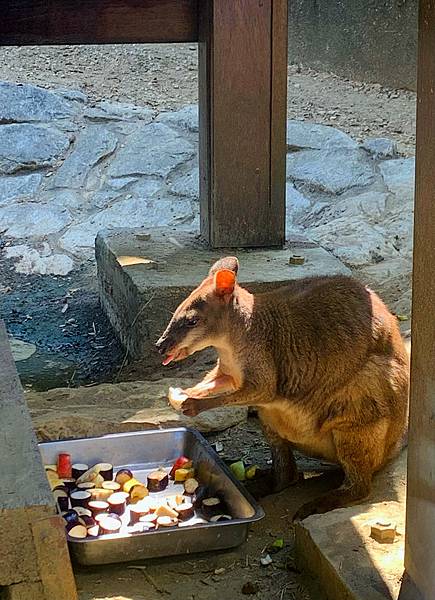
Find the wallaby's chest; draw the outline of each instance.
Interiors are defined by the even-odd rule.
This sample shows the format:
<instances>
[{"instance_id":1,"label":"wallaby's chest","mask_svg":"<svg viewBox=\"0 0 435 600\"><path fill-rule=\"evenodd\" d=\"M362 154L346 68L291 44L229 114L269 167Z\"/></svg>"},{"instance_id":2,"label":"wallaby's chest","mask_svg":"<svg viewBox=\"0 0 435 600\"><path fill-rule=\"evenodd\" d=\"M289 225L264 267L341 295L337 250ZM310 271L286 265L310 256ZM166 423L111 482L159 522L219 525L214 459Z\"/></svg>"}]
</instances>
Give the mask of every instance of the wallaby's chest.
<instances>
[{"instance_id":1,"label":"wallaby's chest","mask_svg":"<svg viewBox=\"0 0 435 600\"><path fill-rule=\"evenodd\" d=\"M259 411L259 416L262 421L282 438L288 441L296 448L305 454L310 456L322 458L332 462L336 462L336 452L331 433L324 434L320 433L315 415L298 405L285 400L278 399L265 406L263 405Z\"/></svg>"}]
</instances>

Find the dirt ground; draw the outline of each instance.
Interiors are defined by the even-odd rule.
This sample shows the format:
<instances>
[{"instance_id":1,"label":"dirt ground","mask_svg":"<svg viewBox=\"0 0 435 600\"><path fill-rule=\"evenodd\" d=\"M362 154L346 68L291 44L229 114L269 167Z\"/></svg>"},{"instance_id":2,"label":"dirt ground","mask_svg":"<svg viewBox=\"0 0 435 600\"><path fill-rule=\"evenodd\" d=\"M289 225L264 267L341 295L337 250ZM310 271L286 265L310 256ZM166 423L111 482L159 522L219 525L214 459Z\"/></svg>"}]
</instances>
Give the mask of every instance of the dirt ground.
<instances>
[{"instance_id":1,"label":"dirt ground","mask_svg":"<svg viewBox=\"0 0 435 600\"><path fill-rule=\"evenodd\" d=\"M198 93L197 62L197 46L193 44L174 45L86 46L0 48L0 79L21 82L35 83L44 87L61 87L81 89L93 100L110 99L150 106L156 109L171 109L197 101ZM342 129L358 140L374 136L391 137L397 141L401 152L408 154L413 152L415 137L415 92L385 88L378 84L358 83L327 73L319 73L300 65L290 65L288 80L288 116L331 125Z\"/></svg>"}]
</instances>

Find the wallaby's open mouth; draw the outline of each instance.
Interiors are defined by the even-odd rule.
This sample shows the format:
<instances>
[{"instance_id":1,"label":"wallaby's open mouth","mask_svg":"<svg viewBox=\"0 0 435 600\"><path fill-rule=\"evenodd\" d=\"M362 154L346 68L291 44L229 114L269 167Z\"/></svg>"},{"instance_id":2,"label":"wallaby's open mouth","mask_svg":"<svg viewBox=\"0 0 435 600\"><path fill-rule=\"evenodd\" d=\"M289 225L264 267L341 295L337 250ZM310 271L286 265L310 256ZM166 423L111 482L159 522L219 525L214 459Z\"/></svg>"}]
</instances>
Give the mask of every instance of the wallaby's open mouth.
<instances>
[{"instance_id":1,"label":"wallaby's open mouth","mask_svg":"<svg viewBox=\"0 0 435 600\"><path fill-rule=\"evenodd\" d=\"M179 361L185 359L189 355L187 347L183 347L179 348L174 347L166 353L166 355L162 363L165 366L172 362Z\"/></svg>"}]
</instances>

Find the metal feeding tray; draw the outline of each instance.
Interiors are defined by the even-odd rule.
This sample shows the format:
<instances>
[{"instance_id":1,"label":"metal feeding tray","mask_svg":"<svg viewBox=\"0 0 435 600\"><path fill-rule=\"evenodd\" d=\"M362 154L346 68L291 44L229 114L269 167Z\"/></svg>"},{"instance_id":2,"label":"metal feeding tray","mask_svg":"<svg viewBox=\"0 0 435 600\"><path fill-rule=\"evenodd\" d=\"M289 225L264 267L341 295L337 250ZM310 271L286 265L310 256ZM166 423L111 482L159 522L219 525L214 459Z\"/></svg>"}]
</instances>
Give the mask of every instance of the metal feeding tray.
<instances>
[{"instance_id":1,"label":"metal feeding tray","mask_svg":"<svg viewBox=\"0 0 435 600\"><path fill-rule=\"evenodd\" d=\"M148 473L161 466L169 468L180 455L187 455L193 462L198 480L225 501L232 518L227 521L172 528L136 533L120 533L79 540L68 540L71 556L81 565L94 565L122 562L231 548L242 544L246 539L249 525L263 517L265 513L239 483L207 442L197 431L185 427L162 430L155 430L107 435L99 437L40 443L39 447L44 464L55 464L59 453L66 452L70 454L74 463L84 463L90 466L100 462L112 462L115 471L121 468L128 468L133 472L133 476L144 482ZM178 493L179 487L171 482L172 489L167 489L164 495Z\"/></svg>"}]
</instances>

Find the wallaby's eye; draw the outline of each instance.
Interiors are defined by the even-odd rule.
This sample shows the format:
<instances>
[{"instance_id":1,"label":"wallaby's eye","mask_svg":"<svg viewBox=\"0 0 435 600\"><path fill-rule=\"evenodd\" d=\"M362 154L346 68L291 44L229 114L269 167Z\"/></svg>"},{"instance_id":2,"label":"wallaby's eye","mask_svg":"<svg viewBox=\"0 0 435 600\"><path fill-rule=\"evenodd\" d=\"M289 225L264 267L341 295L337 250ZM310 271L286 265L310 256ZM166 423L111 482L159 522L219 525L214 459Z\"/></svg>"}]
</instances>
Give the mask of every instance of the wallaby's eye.
<instances>
[{"instance_id":1,"label":"wallaby's eye","mask_svg":"<svg viewBox=\"0 0 435 600\"><path fill-rule=\"evenodd\" d=\"M186 320L186 326L190 328L192 328L196 326L199 321L199 318L197 317L192 317Z\"/></svg>"}]
</instances>

